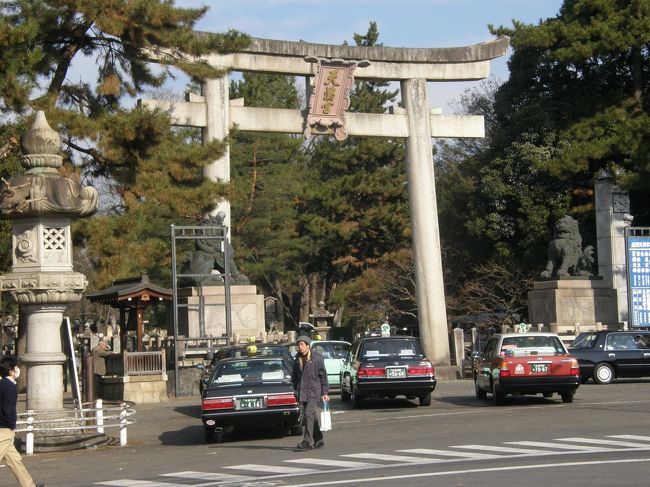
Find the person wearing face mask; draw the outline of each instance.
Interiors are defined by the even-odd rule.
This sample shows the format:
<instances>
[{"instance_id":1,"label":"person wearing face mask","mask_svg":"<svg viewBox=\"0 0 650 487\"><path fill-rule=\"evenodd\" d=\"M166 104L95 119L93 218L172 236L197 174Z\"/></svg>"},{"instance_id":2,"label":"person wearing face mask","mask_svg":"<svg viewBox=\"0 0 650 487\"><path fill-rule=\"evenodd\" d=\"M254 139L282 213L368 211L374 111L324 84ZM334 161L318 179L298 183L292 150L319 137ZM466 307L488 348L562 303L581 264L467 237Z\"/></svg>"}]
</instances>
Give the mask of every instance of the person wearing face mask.
<instances>
[{"instance_id":1,"label":"person wearing face mask","mask_svg":"<svg viewBox=\"0 0 650 487\"><path fill-rule=\"evenodd\" d=\"M311 339L306 336L301 336L295 341L298 350L293 367L292 379L294 391L300 405L304 433L303 440L296 448L302 451L317 448L322 448L324 444L323 434L318 423L318 408L321 401L325 402L329 401L327 376L323 356L311 350Z\"/></svg>"},{"instance_id":2,"label":"person wearing face mask","mask_svg":"<svg viewBox=\"0 0 650 487\"><path fill-rule=\"evenodd\" d=\"M4 356L0 361L0 374L2 378L0 381L0 462L4 462L10 469L21 487L46 487L45 484L35 484L31 476L22 462L21 456L14 446L14 442L17 417L17 412L16 407L18 394L16 381L20 375L20 370L17 359L13 356Z\"/></svg>"}]
</instances>

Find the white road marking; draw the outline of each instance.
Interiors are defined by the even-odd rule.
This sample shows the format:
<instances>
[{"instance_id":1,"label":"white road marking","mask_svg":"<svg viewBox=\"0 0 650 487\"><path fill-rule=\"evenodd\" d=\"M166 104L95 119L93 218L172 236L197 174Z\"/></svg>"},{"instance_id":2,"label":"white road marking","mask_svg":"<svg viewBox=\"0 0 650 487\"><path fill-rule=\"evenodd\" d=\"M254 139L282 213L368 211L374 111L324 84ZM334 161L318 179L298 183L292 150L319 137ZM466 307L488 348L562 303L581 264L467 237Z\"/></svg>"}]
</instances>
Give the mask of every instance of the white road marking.
<instances>
[{"instance_id":1,"label":"white road marking","mask_svg":"<svg viewBox=\"0 0 650 487\"><path fill-rule=\"evenodd\" d=\"M464 475L472 473L497 472L504 471L530 470L548 468L556 468L595 465L627 463L631 463L650 462L650 458L645 459L633 459L613 460L557 463L528 465L505 467L498 467L432 472L381 477L348 479L342 480L328 481L287 485L283 485L283 487L313 487L330 485L357 484L368 482L389 482L397 480L413 478L435 477L457 475ZM389 485L397 485L393 483Z\"/></svg>"},{"instance_id":2,"label":"white road marking","mask_svg":"<svg viewBox=\"0 0 650 487\"><path fill-rule=\"evenodd\" d=\"M254 472L263 472L283 474L300 473L311 473L316 471L311 469L282 466L265 465L257 464L244 464L242 465L227 466L221 467L226 469L247 470Z\"/></svg>"},{"instance_id":3,"label":"white road marking","mask_svg":"<svg viewBox=\"0 0 650 487\"><path fill-rule=\"evenodd\" d=\"M178 472L162 474L163 477L173 477L193 479L204 480L237 481L246 481L257 478L249 476L230 474L195 471L181 471L183 472Z\"/></svg>"},{"instance_id":4,"label":"white road marking","mask_svg":"<svg viewBox=\"0 0 650 487\"><path fill-rule=\"evenodd\" d=\"M457 452L444 450L428 449L409 449L407 450L397 450L398 452L403 453L408 453L428 455L434 455L455 457L466 458L483 458L487 459L492 458L504 458L498 455L487 454L466 452Z\"/></svg>"},{"instance_id":5,"label":"white road marking","mask_svg":"<svg viewBox=\"0 0 650 487\"><path fill-rule=\"evenodd\" d=\"M568 445L564 444L547 442L525 441L519 441L515 442L504 442L507 444L521 445L525 446L542 447L547 448L564 450L583 451L615 451L615 449L603 447L594 447L579 445Z\"/></svg>"},{"instance_id":6,"label":"white road marking","mask_svg":"<svg viewBox=\"0 0 650 487\"><path fill-rule=\"evenodd\" d=\"M140 480L122 479L113 481L99 482L94 485L104 485L120 487L177 487L180 485L176 483L171 483Z\"/></svg>"},{"instance_id":7,"label":"white road marking","mask_svg":"<svg viewBox=\"0 0 650 487\"><path fill-rule=\"evenodd\" d=\"M451 446L451 448L465 449L485 451L495 453L497 452L502 453L525 454L534 454L547 453L549 450L537 450L530 448L517 448L500 446L492 445L487 445L469 444L467 445L463 445Z\"/></svg>"},{"instance_id":8,"label":"white road marking","mask_svg":"<svg viewBox=\"0 0 650 487\"><path fill-rule=\"evenodd\" d=\"M626 439L633 440L650 442L650 436L629 435L610 435L607 437L616 438Z\"/></svg>"},{"instance_id":9,"label":"white road marking","mask_svg":"<svg viewBox=\"0 0 650 487\"><path fill-rule=\"evenodd\" d=\"M557 441L562 441L582 443L603 445L610 446L617 446L629 448L648 448L650 445L646 444L635 443L629 442L601 439L579 438L558 438Z\"/></svg>"},{"instance_id":10,"label":"white road marking","mask_svg":"<svg viewBox=\"0 0 650 487\"><path fill-rule=\"evenodd\" d=\"M395 462L416 463L432 463L432 459L430 458L415 457L399 455L392 455L372 453L358 453L354 454L350 454L340 455L343 457L367 459L374 460L391 461Z\"/></svg>"},{"instance_id":11,"label":"white road marking","mask_svg":"<svg viewBox=\"0 0 650 487\"><path fill-rule=\"evenodd\" d=\"M310 458L302 458L298 459L285 460L284 462L293 463L305 463L311 465L316 465L336 467L353 468L370 467L376 465L371 463L359 462L348 461L332 459Z\"/></svg>"}]
</instances>

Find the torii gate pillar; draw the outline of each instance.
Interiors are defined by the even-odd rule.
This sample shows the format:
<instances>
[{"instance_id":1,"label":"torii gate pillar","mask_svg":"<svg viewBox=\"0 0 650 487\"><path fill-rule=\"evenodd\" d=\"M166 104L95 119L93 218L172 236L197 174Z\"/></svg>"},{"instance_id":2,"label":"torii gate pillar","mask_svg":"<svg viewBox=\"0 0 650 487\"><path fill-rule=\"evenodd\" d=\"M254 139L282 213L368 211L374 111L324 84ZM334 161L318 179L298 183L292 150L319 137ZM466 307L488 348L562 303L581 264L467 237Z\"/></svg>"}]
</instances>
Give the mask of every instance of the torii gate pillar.
<instances>
[{"instance_id":1,"label":"torii gate pillar","mask_svg":"<svg viewBox=\"0 0 650 487\"><path fill-rule=\"evenodd\" d=\"M202 86L203 96L205 100L205 125L202 129L203 144L215 140L223 140L227 138L230 128L229 78L227 74L216 79L203 80ZM230 147L226 145L220 157L211 164L204 168L204 177L212 181L230 183ZM222 210L226 216L224 221L226 228L230 229L230 201L220 198L210 215L215 215Z\"/></svg>"},{"instance_id":2,"label":"torii gate pillar","mask_svg":"<svg viewBox=\"0 0 650 487\"><path fill-rule=\"evenodd\" d=\"M436 364L450 364L447 322L441 255L434 173L432 161L432 137L425 79L408 79L401 83L402 98L407 115L409 136L406 140L408 190L412 231L412 245L415 270L419 326L421 343L429 358Z\"/></svg>"}]
</instances>

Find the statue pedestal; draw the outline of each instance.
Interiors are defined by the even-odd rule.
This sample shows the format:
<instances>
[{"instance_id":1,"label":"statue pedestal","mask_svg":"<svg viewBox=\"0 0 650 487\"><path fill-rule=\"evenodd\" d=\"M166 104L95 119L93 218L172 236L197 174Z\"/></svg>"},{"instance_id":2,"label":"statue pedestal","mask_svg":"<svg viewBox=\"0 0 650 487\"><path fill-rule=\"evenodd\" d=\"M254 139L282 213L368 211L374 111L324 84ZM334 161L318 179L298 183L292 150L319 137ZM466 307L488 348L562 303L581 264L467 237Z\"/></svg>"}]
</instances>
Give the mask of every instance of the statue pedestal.
<instances>
[{"instance_id":1,"label":"statue pedestal","mask_svg":"<svg viewBox=\"0 0 650 487\"><path fill-rule=\"evenodd\" d=\"M206 286L201 288L195 287L178 289L178 303L189 307L181 306L178 310L178 333L187 337L197 337L204 336L221 337L226 335L225 300L225 288L221 286ZM253 285L230 285L232 332L241 336L252 336L259 337L265 330L264 296L257 294L257 288ZM204 329L201 328L199 306L203 301L204 319Z\"/></svg>"},{"instance_id":2,"label":"statue pedestal","mask_svg":"<svg viewBox=\"0 0 650 487\"><path fill-rule=\"evenodd\" d=\"M601 279L586 279L574 278L568 279L533 282L533 290L528 292L528 304L529 320L533 325L544 324L550 332L550 323L556 323L558 328L567 327L572 327L577 323L584 326L595 327L597 322L609 327L616 327L618 323L617 292Z\"/></svg>"}]
</instances>

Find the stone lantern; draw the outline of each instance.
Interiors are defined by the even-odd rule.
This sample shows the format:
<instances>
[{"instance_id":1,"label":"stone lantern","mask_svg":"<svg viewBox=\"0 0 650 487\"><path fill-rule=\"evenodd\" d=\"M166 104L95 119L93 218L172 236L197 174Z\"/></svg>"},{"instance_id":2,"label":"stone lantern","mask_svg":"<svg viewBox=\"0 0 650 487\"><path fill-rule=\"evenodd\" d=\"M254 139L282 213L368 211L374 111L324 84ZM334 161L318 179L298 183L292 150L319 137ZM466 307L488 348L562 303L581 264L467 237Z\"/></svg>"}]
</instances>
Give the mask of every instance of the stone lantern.
<instances>
[{"instance_id":1,"label":"stone lantern","mask_svg":"<svg viewBox=\"0 0 650 487\"><path fill-rule=\"evenodd\" d=\"M0 277L0 291L20 305L20 326L26 326L26 352L19 357L25 365L27 377L27 409L38 411L63 409L63 364L66 359L61 347L60 331L64 312L68 304L80 300L87 284L85 275L73 271L71 224L72 218L89 216L96 211L98 192L92 187L81 187L79 183L59 174L57 168L62 167L61 138L48 124L43 111L37 111L32 127L21 137L22 163L26 173L14 176L0 185L0 218L12 221L12 271Z\"/></svg>"}]
</instances>

